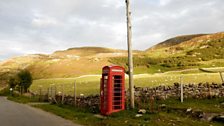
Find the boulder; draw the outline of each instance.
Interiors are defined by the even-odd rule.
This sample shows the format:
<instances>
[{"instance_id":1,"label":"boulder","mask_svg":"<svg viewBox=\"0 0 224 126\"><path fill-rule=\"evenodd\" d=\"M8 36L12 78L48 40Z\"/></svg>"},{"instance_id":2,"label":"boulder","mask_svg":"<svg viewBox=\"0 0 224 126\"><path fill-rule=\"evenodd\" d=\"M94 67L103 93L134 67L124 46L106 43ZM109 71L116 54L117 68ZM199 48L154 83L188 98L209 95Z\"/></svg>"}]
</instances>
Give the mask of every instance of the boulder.
<instances>
[{"instance_id":1,"label":"boulder","mask_svg":"<svg viewBox=\"0 0 224 126\"><path fill-rule=\"evenodd\" d=\"M167 107L166 104L162 104L159 106L161 109L165 109Z\"/></svg>"},{"instance_id":2,"label":"boulder","mask_svg":"<svg viewBox=\"0 0 224 126\"><path fill-rule=\"evenodd\" d=\"M146 110L144 109L139 109L138 114L145 114L146 112Z\"/></svg>"},{"instance_id":3,"label":"boulder","mask_svg":"<svg viewBox=\"0 0 224 126\"><path fill-rule=\"evenodd\" d=\"M192 112L192 117L200 119L203 118L204 112L200 110L196 110Z\"/></svg>"},{"instance_id":4,"label":"boulder","mask_svg":"<svg viewBox=\"0 0 224 126\"><path fill-rule=\"evenodd\" d=\"M217 115L219 116L215 116L212 120L217 122L221 122L224 123L224 115Z\"/></svg>"},{"instance_id":5,"label":"boulder","mask_svg":"<svg viewBox=\"0 0 224 126\"><path fill-rule=\"evenodd\" d=\"M192 113L192 108L188 108L186 111L186 114L188 114Z\"/></svg>"},{"instance_id":6,"label":"boulder","mask_svg":"<svg viewBox=\"0 0 224 126\"><path fill-rule=\"evenodd\" d=\"M135 118L136 117L142 117L144 115L140 114L136 114Z\"/></svg>"}]
</instances>

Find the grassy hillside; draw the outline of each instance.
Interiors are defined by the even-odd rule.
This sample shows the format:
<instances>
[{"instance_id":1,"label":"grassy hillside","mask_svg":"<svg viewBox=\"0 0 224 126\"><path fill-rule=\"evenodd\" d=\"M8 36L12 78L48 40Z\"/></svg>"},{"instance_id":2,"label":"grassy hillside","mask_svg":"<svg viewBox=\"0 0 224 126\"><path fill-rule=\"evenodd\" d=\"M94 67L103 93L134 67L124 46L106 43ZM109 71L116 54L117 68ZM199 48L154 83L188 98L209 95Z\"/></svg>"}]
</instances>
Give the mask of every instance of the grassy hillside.
<instances>
[{"instance_id":1,"label":"grassy hillside","mask_svg":"<svg viewBox=\"0 0 224 126\"><path fill-rule=\"evenodd\" d=\"M57 51L53 53L53 56L60 56L58 57L63 56L61 57L66 56L64 57L71 55L75 57L86 56L92 56L98 54L103 54L107 53L105 54L116 53L124 53L127 51L123 50L113 49L109 48L97 47L82 47L78 48L70 48L66 50L61 51Z\"/></svg>"},{"instance_id":2,"label":"grassy hillside","mask_svg":"<svg viewBox=\"0 0 224 126\"><path fill-rule=\"evenodd\" d=\"M179 44L175 43L175 41L173 45L170 45L172 39L166 41L164 41L169 43L166 46L164 42L163 42L157 46L151 48L144 53L146 54L140 55L135 55L134 59L134 63L135 71L138 73L145 72L149 71L149 73L162 72L173 70L177 70L193 68L208 67L223 67L224 65L224 33L216 33L218 34L204 35L196 35L193 37L189 37L187 41L184 41L178 42ZM112 63L121 65L127 67L128 62L127 57L114 57L109 60ZM193 38L191 39L189 41L189 38ZM182 37L181 40L183 40ZM140 70L142 69L143 71Z\"/></svg>"},{"instance_id":3,"label":"grassy hillside","mask_svg":"<svg viewBox=\"0 0 224 126\"><path fill-rule=\"evenodd\" d=\"M34 79L48 78L75 77L88 74L100 74L102 67L106 65L110 65L114 64L110 62L107 60L112 57L126 57L127 55L127 51L123 50L106 48L98 47L82 47L78 48L72 48L65 50L61 51L57 51L52 54L48 55L39 54L23 56L17 57L10 59L4 61L0 63L0 71L4 73L6 73L12 71L18 71L21 69L26 69L30 70L32 74ZM134 51L134 54L141 52L139 51Z\"/></svg>"},{"instance_id":4,"label":"grassy hillside","mask_svg":"<svg viewBox=\"0 0 224 126\"><path fill-rule=\"evenodd\" d=\"M158 49L162 48L169 47L180 44L180 43L194 39L194 38L204 36L208 34L197 34L195 35L185 35L179 36L172 38L169 39L164 41L165 42L162 42L146 50L147 51L155 50Z\"/></svg>"},{"instance_id":5,"label":"grassy hillside","mask_svg":"<svg viewBox=\"0 0 224 126\"><path fill-rule=\"evenodd\" d=\"M224 32L219 32L221 33L209 34L190 35L186 36L188 37L184 36L174 37L174 38L167 40L153 47L146 50L147 55L149 55L152 57L159 57L182 56L186 54L186 52L199 48L205 48L213 42L218 41L223 41L224 36Z\"/></svg>"},{"instance_id":6,"label":"grassy hillside","mask_svg":"<svg viewBox=\"0 0 224 126\"><path fill-rule=\"evenodd\" d=\"M65 50L57 51L50 55L38 54L17 57L0 62L0 71L1 85L5 85L7 81L7 77L13 74L22 69L26 69L30 70L32 74L34 79L53 78L72 78L84 75L95 74L100 74L102 67L106 65L110 65L114 64L123 66L127 69L127 50L122 50L114 49L98 47L82 47L78 48L72 48ZM217 33L215 34L206 34L188 35L175 37L165 41L145 51L134 51L134 74L149 73L160 73L172 70L180 70L192 68L209 67L224 67L224 33Z\"/></svg>"},{"instance_id":7,"label":"grassy hillside","mask_svg":"<svg viewBox=\"0 0 224 126\"><path fill-rule=\"evenodd\" d=\"M126 51L124 50L111 49L107 48L93 47L83 47L81 48L73 48L66 50L62 51L58 51L50 55L31 55L18 57L7 60L0 63L0 71L5 73L6 72L18 70L23 69L29 69L33 75L35 79L41 78L62 77L74 77L83 75L88 74L96 74L100 73L101 69L104 65L108 65L112 64L108 62L108 58L111 57L115 57L126 56Z\"/></svg>"}]
</instances>

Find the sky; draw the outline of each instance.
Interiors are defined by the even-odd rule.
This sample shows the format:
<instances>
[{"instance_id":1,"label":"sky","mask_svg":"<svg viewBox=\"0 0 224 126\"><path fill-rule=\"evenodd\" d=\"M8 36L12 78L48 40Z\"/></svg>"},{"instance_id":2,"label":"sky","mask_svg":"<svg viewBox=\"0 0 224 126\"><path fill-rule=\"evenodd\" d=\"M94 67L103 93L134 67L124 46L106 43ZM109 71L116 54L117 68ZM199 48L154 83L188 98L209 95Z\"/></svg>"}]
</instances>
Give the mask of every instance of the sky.
<instances>
[{"instance_id":1,"label":"sky","mask_svg":"<svg viewBox=\"0 0 224 126\"><path fill-rule=\"evenodd\" d=\"M127 32L126 27L126 9L125 0L0 0L0 60L2 60L17 56L23 55L40 53L49 54L57 50L63 50L74 47L90 46L105 47L121 49L127 49L127 43L126 36ZM132 18L133 38L132 36L133 49L144 50L158 43L175 36L188 34L209 33L214 33L224 31L224 0L130 0L131 4Z\"/></svg>"}]
</instances>

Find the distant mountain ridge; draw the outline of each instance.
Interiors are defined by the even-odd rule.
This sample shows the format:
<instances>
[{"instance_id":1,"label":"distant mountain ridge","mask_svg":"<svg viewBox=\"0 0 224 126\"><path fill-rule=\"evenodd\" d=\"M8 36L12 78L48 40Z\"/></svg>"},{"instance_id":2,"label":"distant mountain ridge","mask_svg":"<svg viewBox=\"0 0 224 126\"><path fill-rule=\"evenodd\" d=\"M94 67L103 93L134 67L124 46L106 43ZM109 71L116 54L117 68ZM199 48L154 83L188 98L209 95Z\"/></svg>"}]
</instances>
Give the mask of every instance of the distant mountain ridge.
<instances>
[{"instance_id":1,"label":"distant mountain ridge","mask_svg":"<svg viewBox=\"0 0 224 126\"><path fill-rule=\"evenodd\" d=\"M207 34L198 34L194 35L195 34L191 35L187 35L177 36L173 38L171 38L154 46L149 48L150 49L145 50L147 51L151 49L155 49L171 46L173 46L181 43L192 39L198 37L206 35L209 35Z\"/></svg>"},{"instance_id":2,"label":"distant mountain ridge","mask_svg":"<svg viewBox=\"0 0 224 126\"><path fill-rule=\"evenodd\" d=\"M179 54L185 53L187 51L198 48L198 47L203 46L205 47L209 42L216 41L224 39L224 32L218 32L220 33L208 34L204 34L188 35L178 36L167 40L147 49L146 52L149 54L153 54L156 52L160 52L161 56L162 54L166 56L168 55ZM159 55L154 55L157 56Z\"/></svg>"}]
</instances>

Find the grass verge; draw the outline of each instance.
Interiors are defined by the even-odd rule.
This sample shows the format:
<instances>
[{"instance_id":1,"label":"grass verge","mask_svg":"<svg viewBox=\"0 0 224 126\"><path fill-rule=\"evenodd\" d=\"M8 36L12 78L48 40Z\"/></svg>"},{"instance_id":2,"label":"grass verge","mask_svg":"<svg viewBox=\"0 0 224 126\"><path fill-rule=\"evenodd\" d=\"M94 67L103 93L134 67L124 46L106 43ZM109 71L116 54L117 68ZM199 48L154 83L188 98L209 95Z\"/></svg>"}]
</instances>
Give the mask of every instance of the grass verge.
<instances>
[{"instance_id":1,"label":"grass verge","mask_svg":"<svg viewBox=\"0 0 224 126\"><path fill-rule=\"evenodd\" d=\"M141 117L136 117L137 111L138 110L127 110L116 113L114 113L111 115L103 118L99 118L94 115L94 114L90 112L85 109L76 108L71 106L63 105L34 105L34 107L53 113L66 119L68 119L76 123L89 126L181 126L196 126L194 125L201 126L223 126L223 124L214 122L209 122L201 121L197 119L194 119L188 116L184 116L183 114L174 112L166 112L150 113L148 112ZM201 108L204 104L204 108L201 110L206 110L210 109L205 109L207 104L209 100L202 101L204 100L199 100L200 104L199 105L194 101L185 104L183 107L190 107L195 106L195 108ZM171 105L176 106L173 104L177 103L177 107L179 107L178 101L174 100L169 101L169 100L162 102L167 104L168 106ZM216 103L220 102L219 101L218 99ZM215 100L212 100L210 103Z\"/></svg>"},{"instance_id":2,"label":"grass verge","mask_svg":"<svg viewBox=\"0 0 224 126\"><path fill-rule=\"evenodd\" d=\"M183 103L179 102L181 101L177 99L171 99L163 101L159 101L158 105L159 104L166 104L167 106L167 107L171 108L184 109L191 108L196 110L197 109L202 110L200 111L211 113L215 113L224 112L224 107L220 105L222 104L220 103L224 103L224 97L220 98L204 99L193 99L191 98L185 99Z\"/></svg>"},{"instance_id":3,"label":"grass verge","mask_svg":"<svg viewBox=\"0 0 224 126\"><path fill-rule=\"evenodd\" d=\"M8 96L7 99L13 101L20 103L27 104L25 103L38 102L39 100L39 98L38 97L34 97L20 96Z\"/></svg>"}]
</instances>

